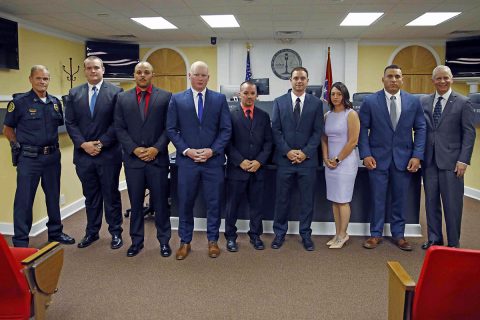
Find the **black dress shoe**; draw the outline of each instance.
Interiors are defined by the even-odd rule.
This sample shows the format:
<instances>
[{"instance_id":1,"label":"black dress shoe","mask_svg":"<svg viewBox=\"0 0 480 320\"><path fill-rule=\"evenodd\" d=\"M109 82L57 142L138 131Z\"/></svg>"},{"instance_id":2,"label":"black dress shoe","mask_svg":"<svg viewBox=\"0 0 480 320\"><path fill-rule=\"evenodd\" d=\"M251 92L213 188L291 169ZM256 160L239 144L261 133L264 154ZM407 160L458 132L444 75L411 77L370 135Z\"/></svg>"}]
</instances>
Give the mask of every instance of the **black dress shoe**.
<instances>
[{"instance_id":1,"label":"black dress shoe","mask_svg":"<svg viewBox=\"0 0 480 320\"><path fill-rule=\"evenodd\" d=\"M127 257L133 257L135 256L143 249L144 245L142 244L138 245L131 245L128 250L127 253Z\"/></svg>"},{"instance_id":2,"label":"black dress shoe","mask_svg":"<svg viewBox=\"0 0 480 320\"><path fill-rule=\"evenodd\" d=\"M168 243L166 244L161 244L160 247L160 253L162 257L168 257L170 256L172 252L170 247Z\"/></svg>"},{"instance_id":3,"label":"black dress shoe","mask_svg":"<svg viewBox=\"0 0 480 320\"><path fill-rule=\"evenodd\" d=\"M427 241L422 244L421 248L425 250L432 246L443 246L443 242L439 241Z\"/></svg>"},{"instance_id":4,"label":"black dress shoe","mask_svg":"<svg viewBox=\"0 0 480 320\"><path fill-rule=\"evenodd\" d=\"M314 249L314 244L311 238L303 238L302 241L303 246L306 251L313 251Z\"/></svg>"},{"instance_id":5,"label":"black dress shoe","mask_svg":"<svg viewBox=\"0 0 480 320\"><path fill-rule=\"evenodd\" d=\"M260 237L255 237L250 239L250 242L253 246L255 250L264 250L264 244Z\"/></svg>"},{"instance_id":6,"label":"black dress shoe","mask_svg":"<svg viewBox=\"0 0 480 320\"><path fill-rule=\"evenodd\" d=\"M113 235L112 236L111 245L111 249L118 249L123 246L123 241L121 235L115 235L117 234Z\"/></svg>"},{"instance_id":7,"label":"black dress shoe","mask_svg":"<svg viewBox=\"0 0 480 320\"><path fill-rule=\"evenodd\" d=\"M227 251L232 252L237 252L238 250L238 244L237 246L236 240L232 239L228 239L227 242L226 247Z\"/></svg>"},{"instance_id":8,"label":"black dress shoe","mask_svg":"<svg viewBox=\"0 0 480 320\"><path fill-rule=\"evenodd\" d=\"M279 249L283 245L285 238L282 236L275 236L275 237L271 244L271 248L274 249Z\"/></svg>"},{"instance_id":9,"label":"black dress shoe","mask_svg":"<svg viewBox=\"0 0 480 320\"><path fill-rule=\"evenodd\" d=\"M91 244L99 239L99 235L97 234L93 234L91 235L85 235L78 244L77 247L80 248L85 248L91 245Z\"/></svg>"},{"instance_id":10,"label":"black dress shoe","mask_svg":"<svg viewBox=\"0 0 480 320\"><path fill-rule=\"evenodd\" d=\"M51 242L57 242L70 245L75 243L75 239L66 234L62 232L58 235L53 237L49 237L48 241Z\"/></svg>"}]
</instances>

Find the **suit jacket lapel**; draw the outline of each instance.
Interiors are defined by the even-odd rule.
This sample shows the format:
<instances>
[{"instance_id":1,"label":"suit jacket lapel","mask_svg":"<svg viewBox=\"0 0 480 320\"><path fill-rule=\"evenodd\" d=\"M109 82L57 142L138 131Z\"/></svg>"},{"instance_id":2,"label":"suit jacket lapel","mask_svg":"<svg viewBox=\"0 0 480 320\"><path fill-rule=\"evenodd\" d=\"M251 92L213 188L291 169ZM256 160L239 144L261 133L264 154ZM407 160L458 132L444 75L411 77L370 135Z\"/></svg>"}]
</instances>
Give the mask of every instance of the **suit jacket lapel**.
<instances>
[{"instance_id":1,"label":"suit jacket lapel","mask_svg":"<svg viewBox=\"0 0 480 320\"><path fill-rule=\"evenodd\" d=\"M209 112L212 106L213 106L211 94L209 89L206 89L204 101L204 107L202 117L202 123ZM197 117L198 119L198 116Z\"/></svg>"},{"instance_id":2,"label":"suit jacket lapel","mask_svg":"<svg viewBox=\"0 0 480 320\"><path fill-rule=\"evenodd\" d=\"M234 115L237 120L240 121L245 128L250 129L250 121L246 118L242 108L243 107L239 106L235 108L235 112Z\"/></svg>"},{"instance_id":3,"label":"suit jacket lapel","mask_svg":"<svg viewBox=\"0 0 480 320\"><path fill-rule=\"evenodd\" d=\"M88 85L89 84L85 83L81 91L81 104L80 106L83 110L81 110L85 112L91 117L89 118L93 118L92 114L90 112L89 90L89 89Z\"/></svg>"},{"instance_id":4,"label":"suit jacket lapel","mask_svg":"<svg viewBox=\"0 0 480 320\"><path fill-rule=\"evenodd\" d=\"M410 99L409 99L404 95L403 91L400 91L401 101L401 111L400 116L398 120L397 125L398 127L398 125L406 115L408 111L408 107L410 103Z\"/></svg>"},{"instance_id":5,"label":"suit jacket lapel","mask_svg":"<svg viewBox=\"0 0 480 320\"><path fill-rule=\"evenodd\" d=\"M150 115L150 113L154 111L156 104L156 100L157 100L159 95L159 91L154 87L152 87L152 92L149 101L147 115L146 113L144 123L147 121ZM139 111L140 113L140 110Z\"/></svg>"},{"instance_id":6,"label":"suit jacket lapel","mask_svg":"<svg viewBox=\"0 0 480 320\"><path fill-rule=\"evenodd\" d=\"M129 101L128 105L131 105L133 110L132 109L133 114L135 114L139 122L141 123L143 122L140 111L136 92L136 88L133 88L129 97Z\"/></svg>"},{"instance_id":7,"label":"suit jacket lapel","mask_svg":"<svg viewBox=\"0 0 480 320\"><path fill-rule=\"evenodd\" d=\"M428 123L432 128L434 127L433 122L433 115L432 111L434 100L435 94L431 94L433 95L429 95L428 102L427 104L423 106L424 110L424 114L425 112L427 115L426 119Z\"/></svg>"},{"instance_id":8,"label":"suit jacket lapel","mask_svg":"<svg viewBox=\"0 0 480 320\"><path fill-rule=\"evenodd\" d=\"M456 94L452 91L441 114L438 125L439 126L441 125L444 118L447 114L451 112L456 98Z\"/></svg>"},{"instance_id":9,"label":"suit jacket lapel","mask_svg":"<svg viewBox=\"0 0 480 320\"><path fill-rule=\"evenodd\" d=\"M93 117L94 119L99 109L99 107L102 103L102 101L104 98L107 85L106 85L105 81L104 81L99 89L97 97L93 114ZM88 84L87 86L87 101L88 99ZM88 104L89 106L89 101Z\"/></svg>"},{"instance_id":10,"label":"suit jacket lapel","mask_svg":"<svg viewBox=\"0 0 480 320\"><path fill-rule=\"evenodd\" d=\"M191 89L187 89L185 92L184 99L185 97L185 105L189 106L187 112L191 112L196 120L200 123L196 110L195 106L194 101L193 93ZM204 105L205 107L205 102Z\"/></svg>"},{"instance_id":11,"label":"suit jacket lapel","mask_svg":"<svg viewBox=\"0 0 480 320\"><path fill-rule=\"evenodd\" d=\"M390 117L389 110L388 111L389 106L387 106L385 92L382 90L378 92L377 97L377 101L380 108L379 112L381 112L386 120L390 128L394 131L391 121Z\"/></svg>"}]
</instances>

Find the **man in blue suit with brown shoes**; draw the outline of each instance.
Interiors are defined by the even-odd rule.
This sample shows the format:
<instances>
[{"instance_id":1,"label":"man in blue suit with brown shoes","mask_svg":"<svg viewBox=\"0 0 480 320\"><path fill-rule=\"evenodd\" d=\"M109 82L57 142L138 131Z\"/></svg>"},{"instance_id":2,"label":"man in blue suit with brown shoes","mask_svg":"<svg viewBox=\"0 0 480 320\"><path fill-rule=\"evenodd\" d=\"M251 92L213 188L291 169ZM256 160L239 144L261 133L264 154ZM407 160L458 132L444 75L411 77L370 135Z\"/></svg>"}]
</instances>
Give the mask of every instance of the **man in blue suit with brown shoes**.
<instances>
[{"instance_id":1,"label":"man in blue suit with brown shoes","mask_svg":"<svg viewBox=\"0 0 480 320\"><path fill-rule=\"evenodd\" d=\"M394 243L402 250L411 251L412 247L404 237L405 224L404 210L411 174L419 170L420 160L423 160L426 135L426 126L422 108L418 99L409 93L400 90L403 83L402 69L396 65L390 65L385 68L382 80L384 85L383 89L365 98L359 113L361 126L359 140L359 148L360 156L369 172L370 187L372 192L372 208L370 226L371 236L364 242L363 246L368 249L376 248L382 239L384 225L387 194L389 182L392 186L392 195L390 227ZM412 140L412 129L415 133Z\"/></svg>"},{"instance_id":2,"label":"man in blue suit with brown shoes","mask_svg":"<svg viewBox=\"0 0 480 320\"><path fill-rule=\"evenodd\" d=\"M290 203L292 186L298 183L301 199L299 218L299 231L305 251L314 251L314 244L311 238L311 223L313 218L315 183L316 185L316 173L318 165L318 148L323 130L323 119L322 104L319 99L305 91L308 84L308 70L303 67L296 67L291 72L290 80L292 88L290 92L275 99L273 103L272 129L275 148L274 161L277 166L274 222L273 226L275 237L270 247L277 250L283 245L288 228L288 212Z\"/></svg>"},{"instance_id":3,"label":"man in blue suit with brown shoes","mask_svg":"<svg viewBox=\"0 0 480 320\"><path fill-rule=\"evenodd\" d=\"M169 138L175 146L177 151L176 162L178 169L178 188L179 234L181 241L180 246L176 253L176 260L182 260L187 257L191 249L190 243L193 236L194 224L193 209L196 196L201 184L207 208L207 223L208 255L212 258L219 257L220 251L217 243L219 236L219 230L221 219L221 207L224 184L225 149L230 139L232 129L229 109L225 95L207 89L209 77L208 65L204 62L198 61L192 64L189 73L191 88L173 95L169 104L167 120L167 130Z\"/></svg>"}]
</instances>

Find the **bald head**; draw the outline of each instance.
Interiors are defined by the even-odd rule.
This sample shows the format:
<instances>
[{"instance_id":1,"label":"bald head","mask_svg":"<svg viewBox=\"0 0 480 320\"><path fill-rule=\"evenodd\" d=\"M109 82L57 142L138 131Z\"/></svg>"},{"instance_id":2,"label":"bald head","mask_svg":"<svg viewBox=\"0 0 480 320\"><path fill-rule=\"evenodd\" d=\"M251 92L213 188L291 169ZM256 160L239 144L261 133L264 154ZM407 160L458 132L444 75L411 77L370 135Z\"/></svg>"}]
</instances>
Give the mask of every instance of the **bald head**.
<instances>
[{"instance_id":1,"label":"bald head","mask_svg":"<svg viewBox=\"0 0 480 320\"><path fill-rule=\"evenodd\" d=\"M138 63L135 67L135 73L134 75L137 86L143 91L146 90L151 85L153 76L153 66L149 63L145 61L143 61Z\"/></svg>"},{"instance_id":2,"label":"bald head","mask_svg":"<svg viewBox=\"0 0 480 320\"><path fill-rule=\"evenodd\" d=\"M195 61L191 66L189 74L189 78L191 83L191 87L195 90L200 92L204 90L208 84L209 76L208 66L205 62L201 61Z\"/></svg>"}]
</instances>

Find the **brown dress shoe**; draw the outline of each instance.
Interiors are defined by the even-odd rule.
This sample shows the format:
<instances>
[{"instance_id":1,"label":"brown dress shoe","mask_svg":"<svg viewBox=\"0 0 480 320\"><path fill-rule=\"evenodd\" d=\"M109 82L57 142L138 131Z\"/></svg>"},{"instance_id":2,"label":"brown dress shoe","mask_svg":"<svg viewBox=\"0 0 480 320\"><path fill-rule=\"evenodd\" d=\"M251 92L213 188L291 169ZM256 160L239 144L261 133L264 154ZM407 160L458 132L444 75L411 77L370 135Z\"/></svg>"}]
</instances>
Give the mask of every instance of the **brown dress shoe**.
<instances>
[{"instance_id":1,"label":"brown dress shoe","mask_svg":"<svg viewBox=\"0 0 480 320\"><path fill-rule=\"evenodd\" d=\"M176 253L176 258L177 260L181 260L185 259L188 255L191 249L191 245L186 243L184 243L182 242L179 248Z\"/></svg>"},{"instance_id":2,"label":"brown dress shoe","mask_svg":"<svg viewBox=\"0 0 480 320\"><path fill-rule=\"evenodd\" d=\"M216 241L209 241L208 244L208 253L209 257L214 258L218 257L220 254L220 249Z\"/></svg>"},{"instance_id":3,"label":"brown dress shoe","mask_svg":"<svg viewBox=\"0 0 480 320\"><path fill-rule=\"evenodd\" d=\"M407 251L412 251L412 246L403 238L399 238L401 239L394 239L394 242L397 246L399 248L402 250Z\"/></svg>"},{"instance_id":4,"label":"brown dress shoe","mask_svg":"<svg viewBox=\"0 0 480 320\"><path fill-rule=\"evenodd\" d=\"M377 247L379 243L383 242L381 237L370 237L363 243L363 247L369 249L373 249Z\"/></svg>"}]
</instances>

